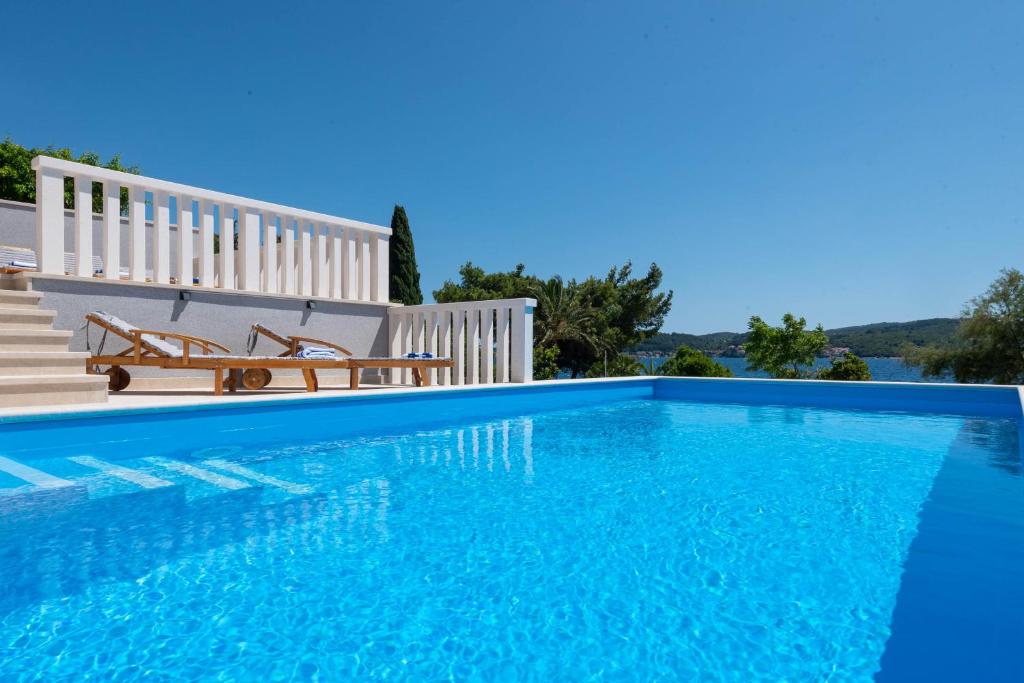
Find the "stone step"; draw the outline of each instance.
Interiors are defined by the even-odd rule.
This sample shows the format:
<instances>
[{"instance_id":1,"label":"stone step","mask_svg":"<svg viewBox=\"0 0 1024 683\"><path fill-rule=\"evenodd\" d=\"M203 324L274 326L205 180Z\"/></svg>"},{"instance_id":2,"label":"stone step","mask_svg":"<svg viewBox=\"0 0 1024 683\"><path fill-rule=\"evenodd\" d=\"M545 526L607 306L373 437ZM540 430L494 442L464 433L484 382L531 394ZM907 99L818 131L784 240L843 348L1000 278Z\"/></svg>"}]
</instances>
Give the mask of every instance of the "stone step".
<instances>
[{"instance_id":1,"label":"stone step","mask_svg":"<svg viewBox=\"0 0 1024 683\"><path fill-rule=\"evenodd\" d=\"M9 352L31 352L35 351L44 352L68 352L68 345L73 334L71 331L59 330L44 330L22 329L16 330L0 329L0 351Z\"/></svg>"},{"instance_id":2,"label":"stone step","mask_svg":"<svg viewBox=\"0 0 1024 683\"><path fill-rule=\"evenodd\" d=\"M0 407L15 407L93 403L106 403L107 397L108 377L101 375L97 376L82 374L80 375L60 375L23 377L15 376L0 376Z\"/></svg>"},{"instance_id":3,"label":"stone step","mask_svg":"<svg viewBox=\"0 0 1024 683\"><path fill-rule=\"evenodd\" d=\"M56 311L25 308L8 308L0 305L0 329L8 329L12 330L31 329L50 330L57 314Z\"/></svg>"},{"instance_id":4,"label":"stone step","mask_svg":"<svg viewBox=\"0 0 1024 683\"><path fill-rule=\"evenodd\" d=\"M43 295L40 292L0 289L0 308L9 309L33 309L37 308Z\"/></svg>"},{"instance_id":5,"label":"stone step","mask_svg":"<svg viewBox=\"0 0 1024 683\"><path fill-rule=\"evenodd\" d=\"M86 360L91 354L84 352L50 351L0 351L0 376L65 375L78 374L84 372Z\"/></svg>"}]
</instances>

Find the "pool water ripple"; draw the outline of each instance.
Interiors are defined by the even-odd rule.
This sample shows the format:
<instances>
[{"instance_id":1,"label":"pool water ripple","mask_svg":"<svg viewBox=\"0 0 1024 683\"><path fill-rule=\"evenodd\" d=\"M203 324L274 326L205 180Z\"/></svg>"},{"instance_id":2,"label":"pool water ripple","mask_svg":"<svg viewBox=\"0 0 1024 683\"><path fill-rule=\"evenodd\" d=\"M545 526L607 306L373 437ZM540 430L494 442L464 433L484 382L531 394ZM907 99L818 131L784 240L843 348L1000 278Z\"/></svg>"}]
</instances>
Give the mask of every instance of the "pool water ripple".
<instances>
[{"instance_id":1,"label":"pool water ripple","mask_svg":"<svg viewBox=\"0 0 1024 683\"><path fill-rule=\"evenodd\" d=\"M961 418L684 403L648 400L464 424L406 435L295 444L285 448L149 453L193 465L219 460L301 488L285 491L252 480L246 489L194 497L185 484L69 504L67 514L0 525L0 578L13 589L0 598L0 651L4 680L81 680L117 672L120 680L337 680L353 678L416 680L871 680L884 651L905 559L934 478L964 422Z\"/></svg>"}]
</instances>

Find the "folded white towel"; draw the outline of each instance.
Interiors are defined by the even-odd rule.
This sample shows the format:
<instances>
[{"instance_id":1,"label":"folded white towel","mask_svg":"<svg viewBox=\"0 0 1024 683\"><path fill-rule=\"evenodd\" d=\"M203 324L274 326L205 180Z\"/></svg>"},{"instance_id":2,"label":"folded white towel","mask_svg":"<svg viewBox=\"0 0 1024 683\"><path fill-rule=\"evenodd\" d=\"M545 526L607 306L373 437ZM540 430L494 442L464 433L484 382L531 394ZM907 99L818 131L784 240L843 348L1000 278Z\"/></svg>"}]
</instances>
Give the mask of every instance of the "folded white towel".
<instances>
[{"instance_id":1,"label":"folded white towel","mask_svg":"<svg viewBox=\"0 0 1024 683\"><path fill-rule=\"evenodd\" d=\"M329 348L313 346L306 346L304 345L299 347L296 357L304 359L319 359L323 360L336 358L336 354L334 350Z\"/></svg>"}]
</instances>

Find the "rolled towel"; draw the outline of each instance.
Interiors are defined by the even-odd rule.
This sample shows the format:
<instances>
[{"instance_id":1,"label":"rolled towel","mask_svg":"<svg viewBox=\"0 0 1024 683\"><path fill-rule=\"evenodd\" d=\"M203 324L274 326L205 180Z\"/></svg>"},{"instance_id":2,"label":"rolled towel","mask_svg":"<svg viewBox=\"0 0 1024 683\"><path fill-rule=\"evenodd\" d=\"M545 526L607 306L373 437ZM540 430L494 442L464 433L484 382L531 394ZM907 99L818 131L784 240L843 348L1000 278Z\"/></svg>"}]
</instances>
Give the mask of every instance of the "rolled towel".
<instances>
[{"instance_id":1,"label":"rolled towel","mask_svg":"<svg viewBox=\"0 0 1024 683\"><path fill-rule=\"evenodd\" d=\"M296 357L306 359L336 359L336 354L334 350L329 348L313 346L306 346L304 345L299 347Z\"/></svg>"}]
</instances>

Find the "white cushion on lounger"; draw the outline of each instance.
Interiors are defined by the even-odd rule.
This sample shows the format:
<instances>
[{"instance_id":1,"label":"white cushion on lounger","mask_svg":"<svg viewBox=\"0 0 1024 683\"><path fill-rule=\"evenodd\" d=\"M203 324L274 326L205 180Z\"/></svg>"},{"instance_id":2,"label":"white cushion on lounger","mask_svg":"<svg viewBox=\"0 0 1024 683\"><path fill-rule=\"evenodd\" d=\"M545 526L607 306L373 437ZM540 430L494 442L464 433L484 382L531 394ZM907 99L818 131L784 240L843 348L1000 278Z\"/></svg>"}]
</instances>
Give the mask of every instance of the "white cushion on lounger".
<instances>
[{"instance_id":1,"label":"white cushion on lounger","mask_svg":"<svg viewBox=\"0 0 1024 683\"><path fill-rule=\"evenodd\" d=\"M180 357L182 354L182 350L176 346L151 334L143 334L142 339L149 345L170 357ZM91 314L102 320L109 326L119 330L130 336L134 330L140 329L110 314L100 311L95 311Z\"/></svg>"}]
</instances>

